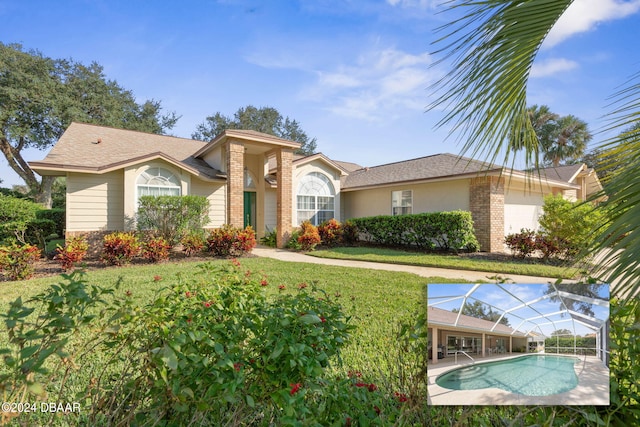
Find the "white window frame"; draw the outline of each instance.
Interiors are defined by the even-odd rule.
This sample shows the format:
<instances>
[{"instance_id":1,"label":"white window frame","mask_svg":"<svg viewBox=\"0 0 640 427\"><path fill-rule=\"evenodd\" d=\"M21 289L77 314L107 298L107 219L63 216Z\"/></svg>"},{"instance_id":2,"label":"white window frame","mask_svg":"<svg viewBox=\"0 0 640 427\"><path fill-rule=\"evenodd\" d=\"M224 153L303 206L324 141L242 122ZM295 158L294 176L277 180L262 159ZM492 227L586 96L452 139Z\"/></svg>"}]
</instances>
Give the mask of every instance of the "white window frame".
<instances>
[{"instance_id":1,"label":"white window frame","mask_svg":"<svg viewBox=\"0 0 640 427\"><path fill-rule=\"evenodd\" d=\"M395 191L391 191L391 215L398 215L413 214L413 190L397 190ZM409 197L409 205L404 205L406 193L408 193ZM398 214L396 209L402 210ZM399 194L399 200L395 196ZM403 211L408 208L408 212ZM399 205L395 205L398 203L399 201Z\"/></svg>"},{"instance_id":2,"label":"white window frame","mask_svg":"<svg viewBox=\"0 0 640 427\"><path fill-rule=\"evenodd\" d=\"M335 188L330 178L326 174L314 171L305 175L301 178L296 196L296 210L298 226L304 221L308 220L314 225L318 225L327 220L335 218ZM308 177L315 177L324 183L324 188L321 189L314 185L307 189L307 183L304 179ZM330 205L330 209L327 209L327 205ZM319 209L322 205L325 209Z\"/></svg>"},{"instance_id":3,"label":"white window frame","mask_svg":"<svg viewBox=\"0 0 640 427\"><path fill-rule=\"evenodd\" d=\"M140 197L147 194L141 194L141 188L152 189L157 189L160 194L156 194L159 196L164 195L182 195L182 191L180 178L171 170L160 166L152 166L139 173L138 177L136 179L136 200L139 201ZM145 179L147 183L140 183L141 179ZM154 182L158 182L150 185L149 182ZM164 175L160 172L165 171ZM165 192L162 190L170 190Z\"/></svg>"}]
</instances>

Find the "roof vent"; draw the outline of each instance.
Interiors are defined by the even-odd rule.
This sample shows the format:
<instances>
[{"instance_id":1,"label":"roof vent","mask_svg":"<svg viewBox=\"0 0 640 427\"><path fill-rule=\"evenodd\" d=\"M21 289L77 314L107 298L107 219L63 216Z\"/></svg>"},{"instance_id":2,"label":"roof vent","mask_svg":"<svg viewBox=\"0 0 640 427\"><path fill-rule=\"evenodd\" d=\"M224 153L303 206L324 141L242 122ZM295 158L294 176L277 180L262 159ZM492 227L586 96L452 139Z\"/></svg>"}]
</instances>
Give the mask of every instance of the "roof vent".
<instances>
[{"instance_id":1,"label":"roof vent","mask_svg":"<svg viewBox=\"0 0 640 427\"><path fill-rule=\"evenodd\" d=\"M102 139L100 138L98 138L97 141L92 141L92 144L98 144L102 143Z\"/></svg>"}]
</instances>

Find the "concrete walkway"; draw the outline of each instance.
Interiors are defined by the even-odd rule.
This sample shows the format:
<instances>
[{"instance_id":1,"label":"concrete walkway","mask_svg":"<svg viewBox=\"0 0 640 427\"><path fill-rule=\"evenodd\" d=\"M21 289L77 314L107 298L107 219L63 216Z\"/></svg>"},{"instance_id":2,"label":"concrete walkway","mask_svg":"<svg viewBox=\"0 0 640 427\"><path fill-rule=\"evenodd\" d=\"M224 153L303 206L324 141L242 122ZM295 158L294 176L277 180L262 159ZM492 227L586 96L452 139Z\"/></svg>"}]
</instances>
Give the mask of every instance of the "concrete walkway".
<instances>
[{"instance_id":1,"label":"concrete walkway","mask_svg":"<svg viewBox=\"0 0 640 427\"><path fill-rule=\"evenodd\" d=\"M261 257L266 257L290 262L307 263L362 268L377 270L395 271L412 273L424 277L441 277L451 279L459 279L473 282L476 281L494 282L487 277L490 276L495 276L496 273L438 268L405 265L389 264L374 262L320 258L286 250L273 248L262 246L257 246L252 250L252 254ZM555 282L556 278L549 278L508 274L497 274L518 284L533 283L542 283Z\"/></svg>"}]
</instances>

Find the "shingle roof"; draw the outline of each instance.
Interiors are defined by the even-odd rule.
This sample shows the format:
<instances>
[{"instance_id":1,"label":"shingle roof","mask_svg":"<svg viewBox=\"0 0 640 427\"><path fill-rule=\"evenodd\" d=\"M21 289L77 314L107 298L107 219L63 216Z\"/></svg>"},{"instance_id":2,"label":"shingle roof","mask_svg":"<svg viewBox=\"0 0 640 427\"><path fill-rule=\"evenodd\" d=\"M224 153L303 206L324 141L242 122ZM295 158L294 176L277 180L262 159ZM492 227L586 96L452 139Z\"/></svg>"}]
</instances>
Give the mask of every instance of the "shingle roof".
<instances>
[{"instance_id":1,"label":"shingle roof","mask_svg":"<svg viewBox=\"0 0 640 427\"><path fill-rule=\"evenodd\" d=\"M525 334L512 328L502 324L496 325L494 322L465 315L460 315L457 325L459 327L464 327L489 332L507 334L511 334L519 336L525 336ZM435 307L428 307L427 323L430 323L453 326L459 314Z\"/></svg>"},{"instance_id":2,"label":"shingle roof","mask_svg":"<svg viewBox=\"0 0 640 427\"><path fill-rule=\"evenodd\" d=\"M489 170L499 170L500 167L487 163L447 153L443 153L414 159L361 169L350 173L344 182L343 189L348 189L371 186L437 178L450 177L458 175L481 172L485 172Z\"/></svg>"},{"instance_id":3,"label":"shingle roof","mask_svg":"<svg viewBox=\"0 0 640 427\"><path fill-rule=\"evenodd\" d=\"M578 164L570 165L554 167L546 168L539 169L540 176L549 179L558 180L566 182L571 182L578 172L580 172L584 166L583 162Z\"/></svg>"},{"instance_id":4,"label":"shingle roof","mask_svg":"<svg viewBox=\"0 0 640 427\"><path fill-rule=\"evenodd\" d=\"M211 178L220 177L220 172L210 167L203 161L192 156L197 151L208 143L200 141L175 137L80 123L72 123L67 129L56 144L42 161L32 162L36 167L45 167L65 169L81 169L98 171L152 157L161 157L175 162L198 173Z\"/></svg>"}]
</instances>

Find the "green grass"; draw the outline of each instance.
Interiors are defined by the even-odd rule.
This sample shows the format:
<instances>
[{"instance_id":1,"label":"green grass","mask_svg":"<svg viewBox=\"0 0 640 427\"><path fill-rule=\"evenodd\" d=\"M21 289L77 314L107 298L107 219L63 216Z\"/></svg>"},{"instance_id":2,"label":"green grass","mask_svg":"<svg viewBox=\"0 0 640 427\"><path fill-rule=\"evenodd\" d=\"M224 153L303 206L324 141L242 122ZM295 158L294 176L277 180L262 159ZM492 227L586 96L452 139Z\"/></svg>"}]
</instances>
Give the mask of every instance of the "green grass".
<instances>
[{"instance_id":1,"label":"green grass","mask_svg":"<svg viewBox=\"0 0 640 427\"><path fill-rule=\"evenodd\" d=\"M541 264L515 261L511 262L501 262L492 260L474 259L455 255L435 254L429 254L385 248L369 247L339 247L330 249L324 249L311 252L307 255L323 258L354 260L441 268L482 271L501 274L513 274L533 276L572 279L579 274L578 268L556 266Z\"/></svg>"},{"instance_id":2,"label":"green grass","mask_svg":"<svg viewBox=\"0 0 640 427\"><path fill-rule=\"evenodd\" d=\"M265 258L241 258L242 268L249 270L258 277L267 276L270 286L265 288L268 294L274 295L279 292L278 285L283 284L287 287L283 292L296 292L299 282L314 283L332 296L338 295L346 313L352 316L352 324L356 326L351 341L344 349L342 354L343 366L336 369L347 371L354 369L367 374L372 378L383 379L394 368L389 349L397 348L395 335L400 321L414 319L419 310L423 309L426 296L426 284L452 282L452 280L438 277L426 278L407 273L289 262ZM88 281L109 288L114 287L119 279L123 282L118 292L123 293L130 289L135 300L141 304L152 300L159 289L176 281L179 275L190 277L201 262L180 262L155 265L141 265L91 270L86 273ZM18 282L0 282L3 291L0 295L0 312L6 312L11 301L21 296L23 301L43 291L50 285L60 282L62 278L58 276L34 279ZM0 333L0 348L6 343L6 335ZM212 263L227 263L227 260L216 260ZM156 275L163 277L160 281L153 281Z\"/></svg>"}]
</instances>

